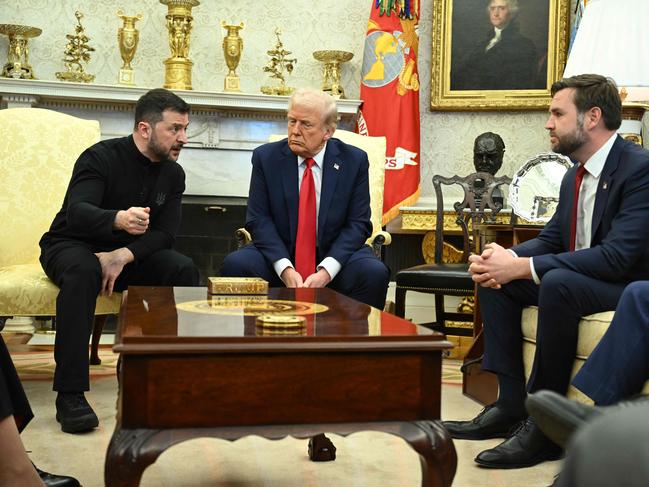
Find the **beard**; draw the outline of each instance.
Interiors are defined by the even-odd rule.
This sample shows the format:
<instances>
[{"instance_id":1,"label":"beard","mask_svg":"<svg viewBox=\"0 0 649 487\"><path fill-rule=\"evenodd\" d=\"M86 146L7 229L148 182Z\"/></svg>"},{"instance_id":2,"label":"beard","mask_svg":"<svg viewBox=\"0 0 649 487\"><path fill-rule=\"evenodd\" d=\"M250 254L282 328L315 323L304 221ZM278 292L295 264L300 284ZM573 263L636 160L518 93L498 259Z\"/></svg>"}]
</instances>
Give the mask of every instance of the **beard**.
<instances>
[{"instance_id":1,"label":"beard","mask_svg":"<svg viewBox=\"0 0 649 487\"><path fill-rule=\"evenodd\" d=\"M171 157L171 150L175 149L179 151L182 147L182 144L174 144L170 149L166 149L160 144L154 131L152 131L147 147L150 152L155 158L155 159L161 163L170 162L174 162L177 158L175 159Z\"/></svg>"},{"instance_id":2,"label":"beard","mask_svg":"<svg viewBox=\"0 0 649 487\"><path fill-rule=\"evenodd\" d=\"M552 150L557 153L567 156L569 156L582 147L587 141L587 137L583 127L584 114L578 114L576 128L570 133L562 137L555 135L557 138L557 142L552 146Z\"/></svg>"}]
</instances>

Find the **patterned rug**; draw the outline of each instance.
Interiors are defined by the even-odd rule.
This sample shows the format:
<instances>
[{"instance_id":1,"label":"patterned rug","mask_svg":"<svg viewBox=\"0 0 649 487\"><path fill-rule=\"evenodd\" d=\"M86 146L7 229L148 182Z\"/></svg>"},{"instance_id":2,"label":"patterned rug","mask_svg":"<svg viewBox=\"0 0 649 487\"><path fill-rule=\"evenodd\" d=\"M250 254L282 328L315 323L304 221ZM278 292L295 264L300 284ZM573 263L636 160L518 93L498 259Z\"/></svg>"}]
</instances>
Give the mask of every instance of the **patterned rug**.
<instances>
[{"instance_id":1,"label":"patterned rug","mask_svg":"<svg viewBox=\"0 0 649 487\"><path fill-rule=\"evenodd\" d=\"M22 352L11 352L12 358L21 380L52 380L54 373L55 365L52 346L31 346L30 351ZM102 362L100 365L90 365L90 378L93 379L115 375L118 355L113 353L111 347L99 347L99 355Z\"/></svg>"}]
</instances>

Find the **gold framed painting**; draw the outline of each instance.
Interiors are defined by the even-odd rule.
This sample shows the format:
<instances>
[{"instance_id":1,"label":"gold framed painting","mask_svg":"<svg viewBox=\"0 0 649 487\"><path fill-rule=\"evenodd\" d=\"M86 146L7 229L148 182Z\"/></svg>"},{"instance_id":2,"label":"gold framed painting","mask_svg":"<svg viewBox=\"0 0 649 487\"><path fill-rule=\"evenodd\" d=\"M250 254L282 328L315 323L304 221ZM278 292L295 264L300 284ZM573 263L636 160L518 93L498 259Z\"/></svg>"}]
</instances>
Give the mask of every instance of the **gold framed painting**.
<instances>
[{"instance_id":1,"label":"gold framed painting","mask_svg":"<svg viewBox=\"0 0 649 487\"><path fill-rule=\"evenodd\" d=\"M566 63L570 21L569 0L434 0L431 64L431 110L450 111L548 109L551 84L560 78Z\"/></svg>"}]
</instances>

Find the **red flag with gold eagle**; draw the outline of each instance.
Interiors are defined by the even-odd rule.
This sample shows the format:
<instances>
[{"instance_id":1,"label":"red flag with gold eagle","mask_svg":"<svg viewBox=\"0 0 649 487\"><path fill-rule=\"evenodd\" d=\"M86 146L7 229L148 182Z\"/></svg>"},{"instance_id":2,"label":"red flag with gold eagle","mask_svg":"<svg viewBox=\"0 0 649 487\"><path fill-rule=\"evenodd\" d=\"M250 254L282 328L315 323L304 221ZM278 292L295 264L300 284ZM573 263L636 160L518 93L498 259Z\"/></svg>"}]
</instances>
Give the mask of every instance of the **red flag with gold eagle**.
<instances>
[{"instance_id":1,"label":"red flag with gold eagle","mask_svg":"<svg viewBox=\"0 0 649 487\"><path fill-rule=\"evenodd\" d=\"M420 192L420 132L419 109L419 83L417 67L419 0L372 0L372 4L365 41L360 94L363 101L358 122L358 132L363 135L376 136L386 136L387 142L384 201L383 205L383 225L398 215L400 206L415 204Z\"/></svg>"}]
</instances>

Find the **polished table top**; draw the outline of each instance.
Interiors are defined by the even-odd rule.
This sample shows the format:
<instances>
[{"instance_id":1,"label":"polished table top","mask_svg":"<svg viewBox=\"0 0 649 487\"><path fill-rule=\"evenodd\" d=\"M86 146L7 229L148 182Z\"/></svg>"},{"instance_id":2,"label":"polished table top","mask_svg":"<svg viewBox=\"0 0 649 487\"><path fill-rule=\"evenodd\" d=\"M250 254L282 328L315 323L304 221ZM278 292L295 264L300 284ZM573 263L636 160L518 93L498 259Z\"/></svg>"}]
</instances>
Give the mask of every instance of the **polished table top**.
<instances>
[{"instance_id":1,"label":"polished table top","mask_svg":"<svg viewBox=\"0 0 649 487\"><path fill-rule=\"evenodd\" d=\"M448 348L448 344L442 335L403 319L351 299L329 289L301 289L271 288L267 295L208 295L206 288L194 287L148 287L130 286L122 307L119 327L114 350L119 353L162 353L180 348L193 351L243 350L298 347L303 350L312 346L320 350L331 348L370 347L409 349ZM263 314L300 315L306 317L306 326L294 334L283 334L256 326L256 317Z\"/></svg>"}]
</instances>

